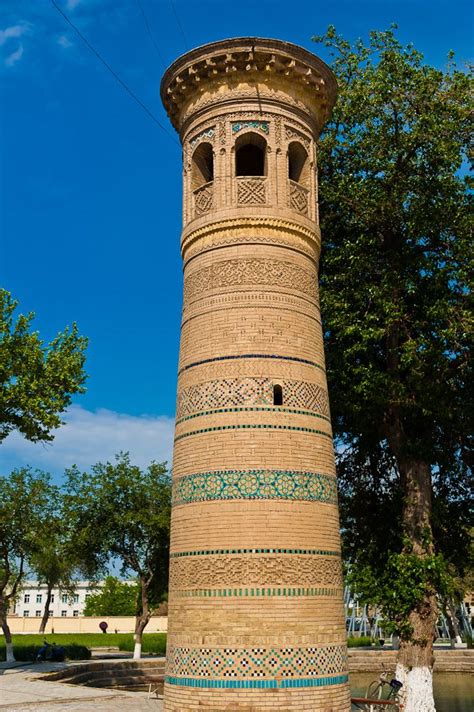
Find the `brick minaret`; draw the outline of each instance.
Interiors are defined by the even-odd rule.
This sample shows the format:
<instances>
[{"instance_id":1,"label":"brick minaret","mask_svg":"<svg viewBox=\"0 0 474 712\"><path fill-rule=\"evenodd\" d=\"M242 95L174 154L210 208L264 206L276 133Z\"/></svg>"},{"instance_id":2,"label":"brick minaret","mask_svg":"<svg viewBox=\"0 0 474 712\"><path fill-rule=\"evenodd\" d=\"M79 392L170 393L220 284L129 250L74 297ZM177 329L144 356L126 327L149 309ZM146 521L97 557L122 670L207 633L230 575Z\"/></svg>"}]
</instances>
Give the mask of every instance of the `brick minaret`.
<instances>
[{"instance_id":1,"label":"brick minaret","mask_svg":"<svg viewBox=\"0 0 474 712\"><path fill-rule=\"evenodd\" d=\"M184 224L181 243L184 266L184 292L173 471L173 499L165 710L273 710L348 711L349 698L335 471L317 284L320 246L317 206L316 139L334 104L337 84L327 65L306 50L285 42L258 38L239 38L209 44L181 56L166 72L161 85L162 100L183 144Z\"/></svg>"}]
</instances>

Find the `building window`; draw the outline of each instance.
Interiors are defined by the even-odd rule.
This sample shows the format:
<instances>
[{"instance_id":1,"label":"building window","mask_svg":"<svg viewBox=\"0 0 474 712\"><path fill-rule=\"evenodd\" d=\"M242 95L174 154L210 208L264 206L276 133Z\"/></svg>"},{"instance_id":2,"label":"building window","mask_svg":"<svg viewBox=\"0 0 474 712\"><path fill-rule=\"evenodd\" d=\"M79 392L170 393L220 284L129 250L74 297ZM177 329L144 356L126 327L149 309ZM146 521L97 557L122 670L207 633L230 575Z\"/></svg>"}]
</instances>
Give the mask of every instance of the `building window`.
<instances>
[{"instance_id":1,"label":"building window","mask_svg":"<svg viewBox=\"0 0 474 712\"><path fill-rule=\"evenodd\" d=\"M214 165L212 144L204 142L199 145L194 152L192 160L192 189L195 190L205 184L214 180Z\"/></svg>"},{"instance_id":2,"label":"building window","mask_svg":"<svg viewBox=\"0 0 474 712\"><path fill-rule=\"evenodd\" d=\"M37 603L41 603L42 601L42 594L37 594L36 597L36 601Z\"/></svg>"},{"instance_id":3,"label":"building window","mask_svg":"<svg viewBox=\"0 0 474 712\"><path fill-rule=\"evenodd\" d=\"M54 593L53 595L52 593L50 600L51 603L54 603L55 597Z\"/></svg>"},{"instance_id":4,"label":"building window","mask_svg":"<svg viewBox=\"0 0 474 712\"><path fill-rule=\"evenodd\" d=\"M73 610L73 617L78 617L79 615L79 611L77 610Z\"/></svg>"},{"instance_id":5,"label":"building window","mask_svg":"<svg viewBox=\"0 0 474 712\"><path fill-rule=\"evenodd\" d=\"M23 617L29 617L29 610L24 610L23 613Z\"/></svg>"},{"instance_id":6,"label":"building window","mask_svg":"<svg viewBox=\"0 0 474 712\"><path fill-rule=\"evenodd\" d=\"M25 594L24 597L24 602L25 604L30 602L30 594Z\"/></svg>"},{"instance_id":7,"label":"building window","mask_svg":"<svg viewBox=\"0 0 474 712\"><path fill-rule=\"evenodd\" d=\"M306 187L309 187L309 162L308 155L304 147L299 142L293 142L289 144L288 151L288 175L290 179Z\"/></svg>"},{"instance_id":8,"label":"building window","mask_svg":"<svg viewBox=\"0 0 474 712\"><path fill-rule=\"evenodd\" d=\"M276 405L283 405L283 395L282 386L278 384L273 385L273 404Z\"/></svg>"},{"instance_id":9,"label":"building window","mask_svg":"<svg viewBox=\"0 0 474 712\"><path fill-rule=\"evenodd\" d=\"M66 610L62 610L61 613L61 617L67 617L67 612Z\"/></svg>"},{"instance_id":10,"label":"building window","mask_svg":"<svg viewBox=\"0 0 474 712\"><path fill-rule=\"evenodd\" d=\"M41 617L42 613L41 610L36 610L35 612L35 616L37 617Z\"/></svg>"},{"instance_id":11,"label":"building window","mask_svg":"<svg viewBox=\"0 0 474 712\"><path fill-rule=\"evenodd\" d=\"M236 157L235 162L236 172L236 176L266 176L266 142L261 135L252 133L248 133L239 137L236 142Z\"/></svg>"},{"instance_id":12,"label":"building window","mask_svg":"<svg viewBox=\"0 0 474 712\"><path fill-rule=\"evenodd\" d=\"M66 603L68 602L68 598L67 594L63 594L61 597L61 601L62 603Z\"/></svg>"},{"instance_id":13,"label":"building window","mask_svg":"<svg viewBox=\"0 0 474 712\"><path fill-rule=\"evenodd\" d=\"M79 603L79 595L77 594L75 594L73 598L73 602L75 603Z\"/></svg>"}]
</instances>

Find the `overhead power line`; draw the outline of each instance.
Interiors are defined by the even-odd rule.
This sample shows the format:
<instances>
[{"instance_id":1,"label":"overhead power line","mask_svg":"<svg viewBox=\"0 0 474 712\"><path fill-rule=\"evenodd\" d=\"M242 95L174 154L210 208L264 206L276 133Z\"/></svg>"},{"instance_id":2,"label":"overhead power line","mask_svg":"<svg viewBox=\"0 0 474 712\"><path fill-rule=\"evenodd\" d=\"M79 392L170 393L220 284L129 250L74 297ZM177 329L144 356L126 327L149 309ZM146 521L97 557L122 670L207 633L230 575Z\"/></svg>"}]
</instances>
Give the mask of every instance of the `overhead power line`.
<instances>
[{"instance_id":1,"label":"overhead power line","mask_svg":"<svg viewBox=\"0 0 474 712\"><path fill-rule=\"evenodd\" d=\"M175 6L174 0L170 0L173 12L178 25L178 27L182 36L185 48L186 50L190 49L182 26Z\"/></svg>"},{"instance_id":2,"label":"overhead power line","mask_svg":"<svg viewBox=\"0 0 474 712\"><path fill-rule=\"evenodd\" d=\"M146 113L163 132L181 149L181 145L152 112L135 93L122 79L102 56L87 39L73 22L64 12L55 0L51 0L52 4L78 36L81 40L108 70L119 84Z\"/></svg>"},{"instance_id":3,"label":"overhead power line","mask_svg":"<svg viewBox=\"0 0 474 712\"><path fill-rule=\"evenodd\" d=\"M143 18L147 32L153 45L160 60L164 67L166 68L166 62L165 62L157 44L154 38L143 7L141 1L142 0L137 0L137 3Z\"/></svg>"}]
</instances>

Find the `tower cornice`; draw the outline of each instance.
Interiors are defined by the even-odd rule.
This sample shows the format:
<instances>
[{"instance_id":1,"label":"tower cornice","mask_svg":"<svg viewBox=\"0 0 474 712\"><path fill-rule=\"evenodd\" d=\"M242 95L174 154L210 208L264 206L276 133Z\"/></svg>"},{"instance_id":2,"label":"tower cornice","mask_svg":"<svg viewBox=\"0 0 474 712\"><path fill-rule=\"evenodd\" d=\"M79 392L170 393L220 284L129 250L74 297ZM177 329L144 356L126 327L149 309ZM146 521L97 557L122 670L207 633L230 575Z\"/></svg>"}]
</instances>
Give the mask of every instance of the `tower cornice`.
<instances>
[{"instance_id":1,"label":"tower cornice","mask_svg":"<svg viewBox=\"0 0 474 712\"><path fill-rule=\"evenodd\" d=\"M177 131L181 131L184 111L189 102L197 99L204 94L226 84L231 88L241 83L257 84L262 83L270 84L271 89L288 91L289 100L297 87L299 103L305 104L308 110L316 119L321 127L329 116L337 96L337 84L334 74L324 62L304 48L281 40L252 37L243 37L224 40L201 46L179 57L166 71L161 82L161 98L173 125Z\"/></svg>"}]
</instances>

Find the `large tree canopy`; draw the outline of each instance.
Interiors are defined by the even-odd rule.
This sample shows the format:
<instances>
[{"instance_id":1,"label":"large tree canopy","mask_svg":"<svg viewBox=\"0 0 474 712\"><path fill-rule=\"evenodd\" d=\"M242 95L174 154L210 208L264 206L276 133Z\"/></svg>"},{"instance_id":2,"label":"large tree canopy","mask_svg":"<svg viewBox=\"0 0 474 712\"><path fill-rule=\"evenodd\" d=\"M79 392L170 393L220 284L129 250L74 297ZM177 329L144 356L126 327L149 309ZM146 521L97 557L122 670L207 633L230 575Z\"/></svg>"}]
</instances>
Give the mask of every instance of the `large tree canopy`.
<instances>
[{"instance_id":1,"label":"large tree canopy","mask_svg":"<svg viewBox=\"0 0 474 712\"><path fill-rule=\"evenodd\" d=\"M136 643L135 656L140 657L142 635L155 606L159 604L167 592L168 582L169 535L171 500L171 482L165 463L152 463L144 470L131 463L129 455L123 453L116 456L116 462L97 463L89 473L81 473L76 466L67 471L67 481L65 487L65 511L70 528L77 533L75 543L85 570L89 572L104 572L111 561L119 562L123 576L133 574L137 581L140 591L135 609L136 617L135 639Z\"/></svg>"},{"instance_id":2,"label":"large tree canopy","mask_svg":"<svg viewBox=\"0 0 474 712\"><path fill-rule=\"evenodd\" d=\"M61 332L48 344L44 344L37 332L31 330L34 314L19 315L15 318L17 303L6 290L0 288L0 443L12 430L17 430L27 439L33 441L52 441L55 436L50 432L61 425L61 415L70 404L72 394L85 392L84 384L86 379L84 368L87 339L79 334L75 324Z\"/></svg>"},{"instance_id":3,"label":"large tree canopy","mask_svg":"<svg viewBox=\"0 0 474 712\"><path fill-rule=\"evenodd\" d=\"M432 477L438 478L439 492L447 481L459 478L462 494L472 464L474 411L472 278L474 267L469 187L466 172L469 146L472 81L467 72L457 68L451 55L444 71L426 65L421 54L412 46L402 47L392 30L371 33L368 44L347 42L331 26L324 37L313 38L330 48L339 87L339 99L320 143L320 208L323 245L321 272L321 300L326 342L329 387L336 438L358 456L358 464L374 472L390 463L396 477L385 483L390 494L390 511L402 515L399 530L387 537L383 556L374 538L371 548L351 550L352 559L378 575L378 595L392 598L396 587L399 600L398 622L402 640L399 666L416 674L406 681L407 712L435 709L430 689L434 622L436 618L436 591L447 584L446 565L433 538ZM388 600L381 601L388 613L394 614ZM382 525L380 512L373 519Z\"/></svg>"}]
</instances>

